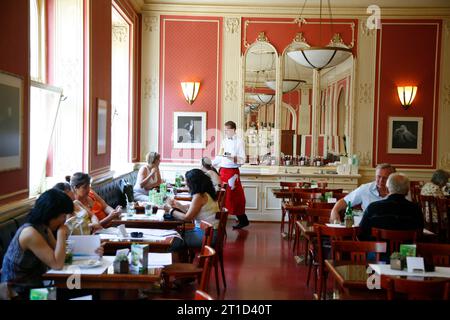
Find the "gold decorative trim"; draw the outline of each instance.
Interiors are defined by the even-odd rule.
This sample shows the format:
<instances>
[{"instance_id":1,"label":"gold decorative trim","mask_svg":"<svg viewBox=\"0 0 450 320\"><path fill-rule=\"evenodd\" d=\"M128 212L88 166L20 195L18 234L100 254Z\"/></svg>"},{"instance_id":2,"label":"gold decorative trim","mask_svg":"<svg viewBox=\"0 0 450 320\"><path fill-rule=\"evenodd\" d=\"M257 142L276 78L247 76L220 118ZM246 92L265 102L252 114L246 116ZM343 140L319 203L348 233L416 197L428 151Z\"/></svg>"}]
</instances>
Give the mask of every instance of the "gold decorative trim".
<instances>
[{"instance_id":1,"label":"gold decorative trim","mask_svg":"<svg viewBox=\"0 0 450 320\"><path fill-rule=\"evenodd\" d=\"M360 83L359 92L359 102L362 103L371 103L372 101L372 84L366 83Z\"/></svg>"},{"instance_id":2,"label":"gold decorative trim","mask_svg":"<svg viewBox=\"0 0 450 320\"><path fill-rule=\"evenodd\" d=\"M329 24L331 23L317 22L309 22L303 18L297 18L291 21L265 21L245 20L244 29L244 34L243 39L244 47L248 48L250 45L247 40L247 29L250 24L297 24L300 28L304 24L309 24L313 25L320 24L324 25L325 24ZM338 25L349 25L351 29L352 33L352 39L349 45L343 42L350 50L354 47L355 41L355 22L334 22L331 24ZM303 38L303 42L307 42L305 38ZM261 40L257 39L257 41L265 41ZM297 33L296 37L299 34ZM259 39L259 34L258 37ZM269 40L264 40L267 41Z\"/></svg>"},{"instance_id":3,"label":"gold decorative trim","mask_svg":"<svg viewBox=\"0 0 450 320\"><path fill-rule=\"evenodd\" d=\"M225 81L225 101L235 101L237 100L238 82L239 81Z\"/></svg>"}]
</instances>

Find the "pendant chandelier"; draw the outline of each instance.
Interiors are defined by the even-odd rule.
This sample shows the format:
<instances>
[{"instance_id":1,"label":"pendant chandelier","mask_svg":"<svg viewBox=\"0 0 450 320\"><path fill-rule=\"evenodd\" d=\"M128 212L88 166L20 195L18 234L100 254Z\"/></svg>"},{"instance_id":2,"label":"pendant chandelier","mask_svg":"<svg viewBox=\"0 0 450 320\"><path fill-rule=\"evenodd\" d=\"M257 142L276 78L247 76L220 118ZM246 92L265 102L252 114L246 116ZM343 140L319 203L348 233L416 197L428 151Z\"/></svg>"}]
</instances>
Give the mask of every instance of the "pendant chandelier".
<instances>
[{"instance_id":1,"label":"pendant chandelier","mask_svg":"<svg viewBox=\"0 0 450 320\"><path fill-rule=\"evenodd\" d=\"M339 33L335 33L327 46L310 46L303 37L299 38L297 41L297 48L294 50L287 53L287 55L297 63L305 67L319 70L332 67L344 61L352 55L351 48L344 43ZM322 37L322 0L320 0L319 29L319 43L321 43ZM328 0L328 7L330 15L330 23L332 29L332 18L330 1ZM297 20L300 24L306 21L301 17ZM307 1L305 0L301 13L302 14Z\"/></svg>"}]
</instances>

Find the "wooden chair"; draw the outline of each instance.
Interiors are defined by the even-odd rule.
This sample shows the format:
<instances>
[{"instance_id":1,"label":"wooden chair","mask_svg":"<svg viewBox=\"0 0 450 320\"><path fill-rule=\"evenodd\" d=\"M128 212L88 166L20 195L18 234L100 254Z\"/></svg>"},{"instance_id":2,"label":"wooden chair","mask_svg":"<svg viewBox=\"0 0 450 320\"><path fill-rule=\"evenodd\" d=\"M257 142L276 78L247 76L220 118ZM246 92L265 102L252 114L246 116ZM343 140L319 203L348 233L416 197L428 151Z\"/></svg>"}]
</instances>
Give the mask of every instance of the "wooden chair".
<instances>
[{"instance_id":1,"label":"wooden chair","mask_svg":"<svg viewBox=\"0 0 450 320\"><path fill-rule=\"evenodd\" d=\"M407 300L449 300L450 282L448 279L436 280L416 280L397 278L386 278L387 284L387 300L393 300L397 298L399 293L406 296Z\"/></svg>"},{"instance_id":2,"label":"wooden chair","mask_svg":"<svg viewBox=\"0 0 450 320\"><path fill-rule=\"evenodd\" d=\"M416 255L420 256L425 258L423 259L435 265L441 266L450 267L450 244L423 243L416 243Z\"/></svg>"},{"instance_id":3,"label":"wooden chair","mask_svg":"<svg viewBox=\"0 0 450 320\"><path fill-rule=\"evenodd\" d=\"M221 188L218 192L217 190L217 199L220 211L224 207L226 195L226 190L228 185L227 183L223 183Z\"/></svg>"},{"instance_id":4,"label":"wooden chair","mask_svg":"<svg viewBox=\"0 0 450 320\"><path fill-rule=\"evenodd\" d=\"M367 264L367 253L375 253L376 255L375 262L379 262L381 253L386 253L387 246L386 242L364 241L332 241L332 256L335 261L348 260L358 264ZM345 254L347 256L345 259Z\"/></svg>"},{"instance_id":5,"label":"wooden chair","mask_svg":"<svg viewBox=\"0 0 450 320\"><path fill-rule=\"evenodd\" d=\"M316 247L311 248L316 251L311 252L313 264L312 262L308 270L308 274L307 287L309 284L309 279L312 266L316 269L314 271L315 291L317 294L319 300L321 300L322 294L326 292L326 278L325 267L324 262L327 257L326 256L324 250L326 248L324 240L326 236L330 242L334 241L338 241L349 240L356 241L359 230L359 228L349 228L329 227L325 225L314 224L314 228L316 232L317 238ZM317 290L317 278L319 281L319 287Z\"/></svg>"},{"instance_id":6,"label":"wooden chair","mask_svg":"<svg viewBox=\"0 0 450 320\"><path fill-rule=\"evenodd\" d=\"M313 202L320 202L322 197L322 193L318 192L312 192L308 193L300 192L297 191L303 189L295 189L292 195L292 200L291 202L295 205L300 205L298 206L304 205L309 206ZM301 209L297 210L288 210L289 221L288 228L288 239L292 239L293 234L296 222L305 211Z\"/></svg>"},{"instance_id":7,"label":"wooden chair","mask_svg":"<svg viewBox=\"0 0 450 320\"><path fill-rule=\"evenodd\" d=\"M215 300L209 294L201 290L196 290L194 300Z\"/></svg>"},{"instance_id":8,"label":"wooden chair","mask_svg":"<svg viewBox=\"0 0 450 320\"><path fill-rule=\"evenodd\" d=\"M409 243L410 244L415 243L417 239L417 234L418 234L417 230L391 230L376 228L372 228L372 234L376 239L376 241L387 241L389 244L389 254L395 252L399 252L401 244Z\"/></svg>"},{"instance_id":9,"label":"wooden chair","mask_svg":"<svg viewBox=\"0 0 450 320\"><path fill-rule=\"evenodd\" d=\"M214 257L216 253L214 249L210 247L213 236L213 226L209 223L205 221L201 221L200 227L205 232L202 241L202 247L200 253L197 258L199 258L190 263L174 263L165 267L162 271L162 277L164 281L164 289L167 290L171 288L170 278L173 277L177 279L197 277L199 284L199 290L205 290L209 282L210 272Z\"/></svg>"},{"instance_id":10,"label":"wooden chair","mask_svg":"<svg viewBox=\"0 0 450 320\"><path fill-rule=\"evenodd\" d=\"M437 212L437 198L433 196L429 196L419 195L419 201L422 211L424 218L424 224L426 229L430 231L439 235L440 227L442 224L440 215L436 213L437 220L435 223L433 220L433 211Z\"/></svg>"},{"instance_id":11,"label":"wooden chair","mask_svg":"<svg viewBox=\"0 0 450 320\"><path fill-rule=\"evenodd\" d=\"M320 209L329 209L331 211L332 208L334 207L335 203L317 202L314 202L310 203L310 205L311 208Z\"/></svg>"},{"instance_id":12,"label":"wooden chair","mask_svg":"<svg viewBox=\"0 0 450 320\"><path fill-rule=\"evenodd\" d=\"M424 182L422 181L410 181L410 188L411 198L413 202L418 203L419 203L419 197L421 190L421 189L424 184Z\"/></svg>"},{"instance_id":13,"label":"wooden chair","mask_svg":"<svg viewBox=\"0 0 450 320\"><path fill-rule=\"evenodd\" d=\"M285 221L286 211L283 205L283 204L288 202L291 200L291 196L289 193L286 198L281 198L282 203L281 208L281 214L282 212L281 219L281 223L280 230L281 228L281 233L284 233L284 229ZM297 182L280 182L280 189L283 190L287 190L291 191L298 186Z\"/></svg>"},{"instance_id":14,"label":"wooden chair","mask_svg":"<svg viewBox=\"0 0 450 320\"><path fill-rule=\"evenodd\" d=\"M440 221L440 223L438 227L438 235L440 242L443 242L450 243L450 198L437 198L436 201L436 208L438 217L438 221Z\"/></svg>"},{"instance_id":15,"label":"wooden chair","mask_svg":"<svg viewBox=\"0 0 450 320\"><path fill-rule=\"evenodd\" d=\"M228 219L228 210L224 208L216 214L216 217L219 221L216 240L214 246L215 252L216 250L216 255L213 262L215 271L216 284L217 294L219 295L220 291L219 282L218 269L218 265L220 262L220 266L224 288L227 288L224 267L224 263L223 252L226 236L226 227Z\"/></svg>"}]
</instances>

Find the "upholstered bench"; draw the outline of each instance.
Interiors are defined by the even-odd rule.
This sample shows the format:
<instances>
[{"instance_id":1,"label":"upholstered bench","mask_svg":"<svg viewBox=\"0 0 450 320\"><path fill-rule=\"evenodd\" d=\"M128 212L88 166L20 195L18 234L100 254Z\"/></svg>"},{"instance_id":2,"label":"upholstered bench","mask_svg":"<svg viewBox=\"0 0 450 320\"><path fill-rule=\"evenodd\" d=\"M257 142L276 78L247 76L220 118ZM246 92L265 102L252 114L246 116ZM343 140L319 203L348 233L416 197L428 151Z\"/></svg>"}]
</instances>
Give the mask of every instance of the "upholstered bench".
<instances>
[{"instance_id":1,"label":"upholstered bench","mask_svg":"<svg viewBox=\"0 0 450 320\"><path fill-rule=\"evenodd\" d=\"M122 191L120 186L120 182L122 179L133 187L136 181L138 171L132 171L132 172L122 175L111 180L104 181L97 184L96 185L95 181L91 188L101 197L112 207L114 208L118 205L125 207L126 205L126 198Z\"/></svg>"}]
</instances>

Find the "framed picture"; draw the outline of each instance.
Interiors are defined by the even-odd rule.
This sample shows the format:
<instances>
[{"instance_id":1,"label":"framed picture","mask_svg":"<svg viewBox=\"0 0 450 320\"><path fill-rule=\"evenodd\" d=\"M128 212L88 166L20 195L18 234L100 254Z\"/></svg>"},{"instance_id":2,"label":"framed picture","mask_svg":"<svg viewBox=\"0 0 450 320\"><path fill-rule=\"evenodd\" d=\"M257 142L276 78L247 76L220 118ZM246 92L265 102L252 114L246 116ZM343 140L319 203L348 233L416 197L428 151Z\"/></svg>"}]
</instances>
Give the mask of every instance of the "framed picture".
<instances>
[{"instance_id":1,"label":"framed picture","mask_svg":"<svg viewBox=\"0 0 450 320\"><path fill-rule=\"evenodd\" d=\"M20 77L0 71L0 171L3 171L21 168L22 161L22 122L21 124L23 105L23 81Z\"/></svg>"},{"instance_id":2,"label":"framed picture","mask_svg":"<svg viewBox=\"0 0 450 320\"><path fill-rule=\"evenodd\" d=\"M107 125L107 102L106 100L98 99L97 102L97 155L106 154L106 145L107 129L106 131Z\"/></svg>"},{"instance_id":3,"label":"framed picture","mask_svg":"<svg viewBox=\"0 0 450 320\"><path fill-rule=\"evenodd\" d=\"M389 130L388 139L388 153L397 154L422 154L422 139L423 117L389 117L388 130Z\"/></svg>"},{"instance_id":4,"label":"framed picture","mask_svg":"<svg viewBox=\"0 0 450 320\"><path fill-rule=\"evenodd\" d=\"M201 149L206 148L206 112L174 112L174 132L173 134L174 148L184 148Z\"/></svg>"}]
</instances>

